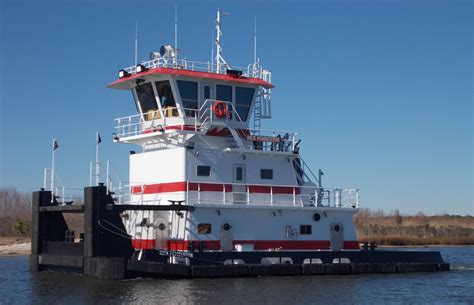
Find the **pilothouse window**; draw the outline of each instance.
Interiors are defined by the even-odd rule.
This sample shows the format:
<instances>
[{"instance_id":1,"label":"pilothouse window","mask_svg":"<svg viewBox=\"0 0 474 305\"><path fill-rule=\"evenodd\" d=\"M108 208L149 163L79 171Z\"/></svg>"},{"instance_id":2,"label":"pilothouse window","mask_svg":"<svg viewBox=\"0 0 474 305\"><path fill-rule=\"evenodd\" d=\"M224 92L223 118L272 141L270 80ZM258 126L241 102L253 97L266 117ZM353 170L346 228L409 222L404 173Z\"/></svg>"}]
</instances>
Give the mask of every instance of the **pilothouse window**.
<instances>
[{"instance_id":1,"label":"pilothouse window","mask_svg":"<svg viewBox=\"0 0 474 305\"><path fill-rule=\"evenodd\" d=\"M149 110L154 111L158 110L157 102L156 101L155 96L152 85L151 83L147 83L136 86L136 90L138 101L139 102L142 113L148 113Z\"/></svg>"},{"instance_id":2,"label":"pilothouse window","mask_svg":"<svg viewBox=\"0 0 474 305\"><path fill-rule=\"evenodd\" d=\"M230 102L232 103L232 88L231 86L217 85L216 86L216 99L221 101Z\"/></svg>"},{"instance_id":3,"label":"pilothouse window","mask_svg":"<svg viewBox=\"0 0 474 305\"><path fill-rule=\"evenodd\" d=\"M198 86L196 82L194 82L178 80L177 83L181 98L182 104L183 104L183 108L186 108L185 112L187 116L194 116L194 111L189 109L197 109L198 101Z\"/></svg>"},{"instance_id":4,"label":"pilothouse window","mask_svg":"<svg viewBox=\"0 0 474 305\"><path fill-rule=\"evenodd\" d=\"M159 82L155 82L155 84L159 98L160 98L161 105L164 112L165 116L169 117L170 116L177 116L178 114L174 97L172 91L171 86L169 81L157 81Z\"/></svg>"},{"instance_id":5,"label":"pilothouse window","mask_svg":"<svg viewBox=\"0 0 474 305\"><path fill-rule=\"evenodd\" d=\"M255 90L256 89L250 88L236 87L236 103L235 101L236 110L242 120L242 121L246 121L249 113L250 108L253 98Z\"/></svg>"}]
</instances>

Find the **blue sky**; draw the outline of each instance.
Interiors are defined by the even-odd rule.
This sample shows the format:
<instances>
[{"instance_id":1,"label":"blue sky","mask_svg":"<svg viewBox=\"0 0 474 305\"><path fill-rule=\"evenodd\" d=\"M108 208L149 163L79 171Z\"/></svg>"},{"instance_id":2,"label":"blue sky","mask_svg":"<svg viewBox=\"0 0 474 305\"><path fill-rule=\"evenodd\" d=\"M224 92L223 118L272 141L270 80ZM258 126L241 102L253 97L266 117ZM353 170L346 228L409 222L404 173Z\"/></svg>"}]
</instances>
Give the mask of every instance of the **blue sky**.
<instances>
[{"instance_id":1,"label":"blue sky","mask_svg":"<svg viewBox=\"0 0 474 305\"><path fill-rule=\"evenodd\" d=\"M273 71L273 120L263 122L263 129L297 130L302 138L302 155L314 169L323 168L325 186L353 186L361 188L362 206L387 211L398 209L404 213L428 213L474 214L472 71L472 7L470 1L229 1L179 2L179 45L183 57L206 62L210 56L211 35L217 6L232 14L223 18L223 54L227 61L238 66L245 66L253 60L253 19L258 17L258 55L264 65ZM51 165L51 140L57 137L60 147L56 155L58 172L67 187L81 187L88 184L88 162L94 159L96 129L102 134L101 158L112 160L125 178L128 171L128 151L135 147L112 143L113 118L134 114L135 109L129 93L105 88L116 76L119 69L133 64L135 20L139 23L139 59L147 59L149 52L173 41L174 1L0 1L0 97L1 101L0 186L15 186L24 192L41 188L43 168Z\"/></svg>"}]
</instances>

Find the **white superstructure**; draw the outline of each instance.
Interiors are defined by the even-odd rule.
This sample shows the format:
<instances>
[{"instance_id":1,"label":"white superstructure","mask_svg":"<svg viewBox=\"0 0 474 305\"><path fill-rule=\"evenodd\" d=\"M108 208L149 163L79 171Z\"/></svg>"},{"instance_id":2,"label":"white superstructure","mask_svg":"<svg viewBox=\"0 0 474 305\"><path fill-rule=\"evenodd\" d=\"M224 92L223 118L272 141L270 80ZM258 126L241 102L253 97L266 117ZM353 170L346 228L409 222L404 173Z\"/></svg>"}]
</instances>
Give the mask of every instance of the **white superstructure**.
<instances>
[{"instance_id":1,"label":"white superstructure","mask_svg":"<svg viewBox=\"0 0 474 305\"><path fill-rule=\"evenodd\" d=\"M255 122L262 118L270 118L271 72L254 63L244 68L233 67L222 58L220 42L221 11L218 11L215 62L202 63L178 58L176 49L164 45L159 52L151 52L151 60L120 71L118 80L109 85L110 88L132 91L138 114L116 119L114 138L116 142L138 145L143 150L130 155L130 184L116 190L117 203L163 205L175 204L190 205L194 207L193 211L128 211L122 214L128 232L133 238L133 244L136 249L177 250L184 251L276 251L280 250L359 249L352 217L358 209L358 189L323 188L319 180L307 167L301 157L298 145L300 141L295 132L263 130ZM249 128L253 122L256 129Z\"/></svg>"}]
</instances>

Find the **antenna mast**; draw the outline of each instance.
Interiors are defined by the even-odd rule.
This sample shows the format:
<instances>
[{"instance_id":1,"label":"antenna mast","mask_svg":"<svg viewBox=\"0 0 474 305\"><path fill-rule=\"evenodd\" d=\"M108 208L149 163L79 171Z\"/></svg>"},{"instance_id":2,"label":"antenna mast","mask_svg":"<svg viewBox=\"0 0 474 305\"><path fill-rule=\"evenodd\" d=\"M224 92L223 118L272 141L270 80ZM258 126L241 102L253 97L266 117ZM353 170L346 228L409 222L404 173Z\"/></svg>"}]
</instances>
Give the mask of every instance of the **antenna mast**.
<instances>
[{"instance_id":1,"label":"antenna mast","mask_svg":"<svg viewBox=\"0 0 474 305\"><path fill-rule=\"evenodd\" d=\"M175 3L175 26L174 31L175 29L175 35L174 40L175 38L175 44L174 49L175 47L176 58L178 55L178 25L177 8L177 3Z\"/></svg>"},{"instance_id":2,"label":"antenna mast","mask_svg":"<svg viewBox=\"0 0 474 305\"><path fill-rule=\"evenodd\" d=\"M138 22L136 19L135 35L135 67L136 67L138 63L137 62L137 57L138 41Z\"/></svg>"},{"instance_id":3,"label":"antenna mast","mask_svg":"<svg viewBox=\"0 0 474 305\"><path fill-rule=\"evenodd\" d=\"M257 18L255 15L254 30L254 68L257 62Z\"/></svg>"},{"instance_id":4,"label":"antenna mast","mask_svg":"<svg viewBox=\"0 0 474 305\"><path fill-rule=\"evenodd\" d=\"M216 47L216 66L217 66L216 70L217 73L221 73L221 66L229 66L221 55L222 48L221 46L220 39L222 35L221 26L220 28L221 22L221 14L225 15L229 15L228 13L224 13L219 9L217 10L216 29L216 37L215 41Z\"/></svg>"}]
</instances>

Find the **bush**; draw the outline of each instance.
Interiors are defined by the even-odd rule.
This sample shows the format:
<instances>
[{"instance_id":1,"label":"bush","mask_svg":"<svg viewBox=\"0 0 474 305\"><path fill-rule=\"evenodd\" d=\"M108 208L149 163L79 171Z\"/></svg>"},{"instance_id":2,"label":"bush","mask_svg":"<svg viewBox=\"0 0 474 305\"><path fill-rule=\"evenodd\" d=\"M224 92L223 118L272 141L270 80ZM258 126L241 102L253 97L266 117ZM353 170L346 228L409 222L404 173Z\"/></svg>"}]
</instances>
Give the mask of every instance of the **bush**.
<instances>
[{"instance_id":1,"label":"bush","mask_svg":"<svg viewBox=\"0 0 474 305\"><path fill-rule=\"evenodd\" d=\"M13 227L13 231L15 235L20 236L25 236L29 234L30 230L30 225L21 221L18 221L14 223Z\"/></svg>"}]
</instances>

